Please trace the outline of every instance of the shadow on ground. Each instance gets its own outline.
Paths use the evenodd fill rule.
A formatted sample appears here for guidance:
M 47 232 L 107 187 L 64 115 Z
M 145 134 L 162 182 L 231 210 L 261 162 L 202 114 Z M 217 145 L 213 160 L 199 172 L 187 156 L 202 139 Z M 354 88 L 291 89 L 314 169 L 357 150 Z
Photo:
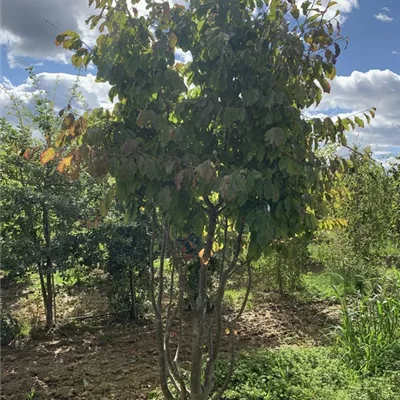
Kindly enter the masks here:
M 94 320 L 84 320 L 78 325 L 71 323 L 62 326 L 41 340 L 17 340 L 9 346 L 2 348 L 2 389 L 1 400 L 24 399 L 33 389 L 39 399 L 116 399 L 121 400 L 146 399 L 149 392 L 157 386 L 157 354 L 153 324 L 149 321 L 143 321 L 135 325 L 110 324 L 108 320 Z M 290 298 L 271 293 L 262 293 L 257 295 L 251 310 L 246 311 L 242 318 L 238 335 L 238 345 L 241 350 L 252 350 L 264 347 L 277 347 L 285 345 L 323 345 L 326 341 L 325 334 L 335 321 L 335 307 L 328 307 L 327 303 L 299 303 Z M 63 315 L 72 315 L 76 310 L 72 305 L 82 306 L 87 314 L 91 299 L 85 295 L 71 294 L 71 310 L 65 309 Z M 191 343 L 190 330 L 187 322 L 183 342 L 182 359 L 187 359 Z M 227 348 L 227 338 L 223 338 L 223 353 Z M 89 308 L 90 312 L 99 312 L 98 306 L 96 310 Z

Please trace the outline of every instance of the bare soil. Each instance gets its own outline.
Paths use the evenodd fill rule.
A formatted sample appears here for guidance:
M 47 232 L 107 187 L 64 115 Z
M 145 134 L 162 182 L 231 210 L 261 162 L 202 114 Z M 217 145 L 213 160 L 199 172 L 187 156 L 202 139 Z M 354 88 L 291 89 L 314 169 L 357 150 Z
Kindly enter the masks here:
M 116 324 L 109 320 L 88 319 L 78 323 L 64 323 L 52 332 L 46 334 L 38 332 L 34 337 L 16 340 L 9 345 L 2 347 L 1 362 L 1 400 L 24 400 L 33 389 L 39 399 L 104 399 L 132 400 L 149 398 L 149 393 L 157 387 L 158 376 L 157 369 L 157 355 L 154 328 L 152 322 L 144 319 L 135 324 Z M 256 296 L 251 310 L 246 311 L 241 320 L 237 346 L 244 351 L 265 347 L 274 348 L 286 345 L 301 345 L 314 346 L 323 345 L 326 339 L 325 333 L 335 320 L 335 307 L 323 302 L 313 303 L 300 303 L 273 293 L 261 293 Z M 104 312 L 104 298 L 94 299 L 94 292 L 89 291 L 85 293 L 65 295 L 63 301 L 59 300 L 60 315 L 66 316 L 77 314 L 76 305 L 81 306 L 85 313 L 92 308 L 92 312 L 99 312 L 98 307 Z M 3 288 L 3 308 L 13 309 L 20 318 L 22 311 L 21 304 L 15 300 L 22 293 L 14 288 L 9 291 Z M 187 359 L 191 340 L 191 333 L 186 320 L 182 357 Z M 29 308 L 27 302 L 22 301 L 22 305 Z M 224 342 L 223 351 L 228 347 Z M 235 311 L 227 310 L 228 314 Z

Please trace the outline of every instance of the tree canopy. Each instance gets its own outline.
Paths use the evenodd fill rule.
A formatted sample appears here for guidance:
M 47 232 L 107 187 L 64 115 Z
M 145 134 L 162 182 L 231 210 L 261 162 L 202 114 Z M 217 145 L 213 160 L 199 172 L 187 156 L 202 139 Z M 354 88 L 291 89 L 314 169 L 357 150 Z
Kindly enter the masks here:
M 330 93 L 330 81 L 336 77 L 335 65 L 345 39 L 341 35 L 337 15 L 330 19 L 329 12 L 336 2 L 304 1 L 299 9 L 296 1 L 193 0 L 185 5 L 147 1 L 146 13 L 140 13 L 132 0 L 132 6 L 125 1 L 91 0 L 100 14 L 88 18 L 92 28 L 98 27 L 100 34 L 93 49 L 87 48 L 76 33 L 67 31 L 57 36 L 56 44 L 75 51 L 71 61 L 79 68 L 91 62 L 97 67 L 97 81 L 111 84 L 109 95 L 116 103 L 112 112 L 97 109 L 93 114 L 103 123 L 87 127 L 86 119 L 74 120 L 69 113 L 65 117 L 65 132 L 60 141 L 75 139 L 77 145 L 70 153 L 58 156 L 67 173 L 73 174 L 85 165 L 89 173 L 97 178 L 109 174 L 115 178 L 116 185 L 106 196 L 101 209 L 105 214 L 115 194 L 125 206 L 127 219 L 133 218 L 141 206 L 153 217 L 153 248 L 158 215 L 164 230 L 160 243 L 159 293 L 156 297 L 154 286 L 153 249 L 150 258 L 152 299 L 155 312 L 160 356 L 161 384 L 166 398 L 172 398 L 168 381 L 179 391 L 182 398 L 208 399 L 213 387 L 213 370 L 221 334 L 221 307 L 226 281 L 239 266 L 251 265 L 274 241 L 312 231 L 318 226 L 318 218 L 328 212 L 323 201 L 329 198 L 335 174 L 348 168 L 347 161 L 336 155 L 328 159 L 319 152 L 327 142 L 347 146 L 345 131 L 356 126 L 363 127 L 365 123 L 358 115 L 353 118 L 307 118 L 303 111 L 320 103 L 323 93 Z M 178 365 L 173 363 L 168 348 L 172 299 L 165 315 L 162 310 L 164 260 L 169 240 L 192 233 L 205 235 L 204 248 L 200 251 L 199 290 L 195 297 L 190 391 L 186 386 Z M 202 366 L 207 284 L 209 258 L 222 247 L 222 260 L 229 257 L 226 265 L 222 262 L 214 318 L 220 324 L 214 342 L 208 341 L 208 353 L 203 382 Z M 227 249 L 227 229 L 233 227 L 237 239 L 235 245 Z M 193 60 L 185 64 L 176 61 L 177 51 L 190 53 Z M 56 157 L 56 151 L 50 147 L 41 161 L 46 162 Z M 363 115 L 367 122 L 376 114 L 374 108 Z M 213 396 L 218 399 L 225 388 L 225 383 Z M 230 322 L 235 323 L 243 310 Z

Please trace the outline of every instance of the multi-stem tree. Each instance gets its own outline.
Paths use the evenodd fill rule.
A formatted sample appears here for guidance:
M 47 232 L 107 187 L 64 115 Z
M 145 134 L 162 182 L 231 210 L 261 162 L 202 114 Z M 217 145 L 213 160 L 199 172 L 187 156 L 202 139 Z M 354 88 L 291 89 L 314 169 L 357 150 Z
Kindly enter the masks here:
M 97 81 L 111 84 L 110 98 L 118 100 L 112 113 L 105 113 L 103 126 L 90 128 L 79 140 L 81 147 L 68 155 L 69 170 L 80 168 L 81 159 L 89 163 L 88 170 L 96 177 L 110 173 L 116 180 L 116 196 L 125 203 L 127 214 L 133 216 L 137 207 L 144 207 L 153 220 L 150 260 L 150 295 L 154 310 L 159 354 L 160 382 L 164 397 L 171 400 L 177 392 L 181 399 L 220 399 L 231 377 L 234 355 L 235 325 L 244 309 L 248 291 L 238 315 L 224 322 L 222 302 L 227 281 L 237 269 L 247 269 L 251 283 L 251 263 L 274 241 L 313 230 L 325 209 L 321 202 L 332 185 L 331 180 L 336 171 L 348 167 L 339 157 L 333 157 L 327 162 L 318 155 L 317 149 L 326 142 L 346 144 L 345 131 L 355 123 L 349 119 L 305 118 L 301 111 L 320 102 L 323 92 L 330 92 L 329 80 L 335 79 L 335 65 L 344 40 L 340 35 L 340 28 L 331 9 L 337 2 L 304 1 L 300 8 L 297 1 L 192 0 L 184 5 L 146 0 L 146 11 L 135 9 L 136 1 L 89 0 L 100 13 L 88 19 L 92 27 L 98 26 L 101 33 L 93 49 L 86 48 L 76 32 L 67 31 L 57 36 L 56 44 L 76 51 L 71 61 L 80 68 L 92 61 L 97 68 Z M 198 288 L 193 292 L 187 282 L 186 255 L 175 250 L 174 239 L 193 233 L 204 236 L 203 248 L 199 251 Z M 183 374 L 179 361 L 182 337 L 183 296 L 191 301 L 192 341 L 189 379 Z M 214 388 L 214 366 L 220 352 L 223 331 L 231 338 L 231 363 L 223 387 Z M 164 298 L 165 259 L 167 255 L 173 262 L 167 299 Z M 218 257 L 219 279 L 209 286 L 211 260 Z M 189 52 L 193 60 L 185 64 L 176 61 L 176 51 Z M 207 298 L 211 290 L 214 301 L 214 313 L 207 319 Z M 177 343 L 171 343 L 171 328 L 178 321 Z M 154 254 L 159 251 L 159 268 L 155 269 Z M 112 190 L 104 202 L 104 209 L 114 194 Z M 159 223 L 162 228 L 161 240 L 156 234 Z M 357 116 L 356 124 L 365 123 Z

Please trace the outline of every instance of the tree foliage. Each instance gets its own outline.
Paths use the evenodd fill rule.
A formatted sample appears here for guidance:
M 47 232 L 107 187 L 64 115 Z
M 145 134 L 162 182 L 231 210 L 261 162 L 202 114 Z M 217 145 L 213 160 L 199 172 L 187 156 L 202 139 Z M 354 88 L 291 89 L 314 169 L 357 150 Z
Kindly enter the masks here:
M 337 155 L 328 160 L 317 152 L 326 143 L 346 144 L 345 130 L 366 124 L 362 118 L 305 118 L 302 111 L 319 103 L 336 75 L 335 65 L 344 41 L 335 18 L 327 19 L 328 12 L 335 2 L 323 6 L 321 1 L 303 2 L 300 9 L 294 1 L 273 0 L 264 3 L 244 0 L 192 0 L 185 6 L 147 1 L 146 16 L 124 1 L 95 0 L 94 5 L 100 14 L 89 17 L 91 27 L 98 26 L 101 33 L 93 49 L 84 49 L 78 35 L 68 31 L 57 36 L 56 44 L 75 51 L 72 61 L 77 66 L 87 65 L 91 60 L 97 68 L 97 81 L 111 83 L 109 95 L 116 103 L 112 112 L 98 110 L 94 113 L 103 123 L 85 130 L 65 116 L 66 129 L 62 140 L 76 139 L 77 147 L 59 159 L 61 165 L 67 164 L 66 172 L 78 171 L 85 165 L 89 173 L 97 178 L 109 174 L 115 178 L 116 185 L 105 198 L 101 211 L 106 212 L 114 195 L 124 204 L 127 219 L 134 217 L 141 206 L 153 217 L 152 239 L 150 253 L 150 294 L 155 314 L 160 362 L 161 385 L 165 398 L 172 399 L 171 384 L 182 398 L 200 399 L 221 398 L 233 369 L 228 371 L 225 383 L 218 389 L 214 388 L 214 365 L 218 355 L 222 329 L 222 301 L 227 279 L 240 267 L 247 267 L 251 283 L 251 261 L 257 259 L 273 242 L 314 230 L 327 211 L 323 203 L 331 189 L 336 172 L 348 170 L 348 163 Z M 174 257 L 170 240 L 193 233 L 204 236 L 204 249 L 200 250 L 199 288 L 192 300 L 193 334 L 189 385 L 184 379 L 178 362 L 179 346 L 175 358 L 171 357 L 169 335 L 174 315 L 181 315 L 181 299 L 185 291 L 192 296 L 186 284 L 186 264 L 181 257 Z M 216 305 L 209 329 L 205 317 L 207 290 L 210 278 L 209 261 L 213 251 L 218 251 L 221 261 L 219 282 L 215 288 Z M 179 277 L 178 291 L 171 286 L 169 306 L 164 310 L 163 293 L 164 259 L 169 253 L 174 260 L 174 267 Z M 243 311 L 244 305 L 238 315 L 228 322 L 233 361 L 234 326 Z M 194 59 L 185 65 L 175 60 L 177 50 L 190 53 Z M 154 248 L 160 251 L 157 293 L 154 266 Z M 42 158 L 44 163 L 58 152 L 50 147 Z M 155 234 L 158 221 L 164 229 L 159 242 Z M 202 349 L 207 335 L 207 357 Z M 212 328 L 217 325 L 215 336 Z

